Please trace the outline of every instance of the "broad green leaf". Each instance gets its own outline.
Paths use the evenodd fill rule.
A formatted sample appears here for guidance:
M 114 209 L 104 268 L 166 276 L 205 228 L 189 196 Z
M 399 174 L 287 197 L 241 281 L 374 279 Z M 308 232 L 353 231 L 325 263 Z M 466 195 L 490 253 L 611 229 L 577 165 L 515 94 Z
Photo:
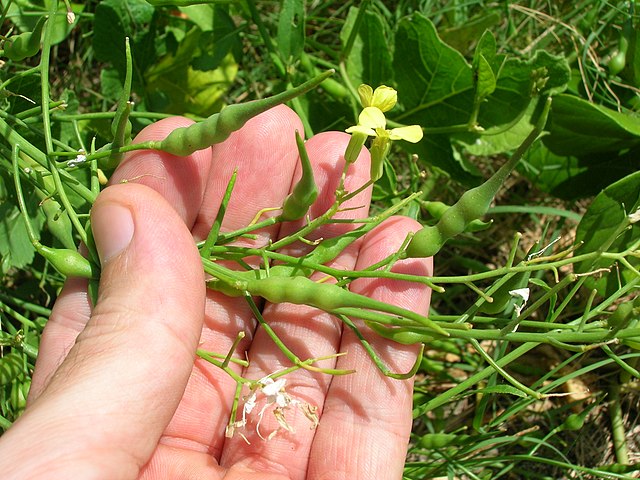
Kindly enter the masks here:
M 199 48 L 201 31 L 195 26 L 185 37 L 174 54 L 167 55 L 147 71 L 146 80 L 150 106 L 153 110 L 171 113 L 182 114 L 189 113 L 202 116 L 208 116 L 221 108 L 221 97 L 234 79 L 238 68 L 231 55 L 227 55 L 220 67 L 214 70 L 206 71 L 195 70 L 191 65 L 191 61 Z
M 30 264 L 34 258 L 35 250 L 28 236 L 23 218 L 16 204 L 15 198 L 4 198 L 0 203 L 0 271 L 5 273 L 11 268 L 22 268 Z M 28 211 L 28 216 L 36 234 L 41 230 L 44 220 L 37 207 L 39 201 L 33 192 L 29 193 L 25 192 L 25 201 Z
M 550 116 L 549 135 L 544 138 L 545 145 L 557 155 L 569 155 L 578 157 L 595 153 L 614 152 L 640 146 L 640 119 L 629 114 L 623 114 L 589 102 L 576 96 L 562 94 L 554 98 Z
M 571 76 L 566 60 L 543 52 L 536 52 L 530 60 L 508 59 L 495 55 L 495 39 L 489 34 L 482 36 L 475 59 L 482 76 L 475 77 L 475 72 L 459 52 L 441 41 L 431 20 L 417 13 L 400 21 L 395 40 L 395 50 L 394 67 L 400 100 L 405 109 L 404 113 L 394 119 L 405 124 L 419 124 L 426 128 L 425 138 L 419 145 L 405 147 L 421 155 L 422 160 L 444 169 L 456 180 L 469 184 L 478 183 L 471 173 L 472 169 L 463 165 L 454 155 L 454 150 L 443 145 L 444 140 L 472 128 L 474 122 L 474 106 L 481 106 L 476 120 L 486 130 L 506 131 L 514 126 L 530 106 L 532 98 L 556 92 L 564 88 Z M 436 129 L 437 133 L 442 133 L 440 140 L 434 142 L 429 129 Z M 469 146 L 475 142 L 474 134 L 468 133 L 465 141 Z M 476 91 L 480 96 L 487 95 L 485 102 L 477 103 Z M 489 72 L 495 73 L 495 86 Z M 475 78 L 480 81 L 477 91 Z M 513 136 L 519 138 L 520 132 Z
M 93 48 L 97 59 L 101 61 L 111 63 L 118 72 L 121 79 L 124 79 L 126 70 L 125 51 L 125 37 L 129 37 L 133 56 L 134 68 L 139 74 L 134 76 L 134 80 L 155 61 L 155 29 L 151 21 L 156 10 L 144 0 L 104 0 L 97 5 L 94 18 Z
M 624 152 L 607 152 L 585 155 L 581 157 L 557 155 L 548 149 L 543 142 L 536 142 L 525 155 L 521 170 L 538 188 L 560 198 L 571 200 L 593 196 L 612 183 L 638 170 L 640 166 L 640 146 Z
M 433 24 L 424 16 L 419 13 L 400 21 L 395 39 L 394 72 L 400 100 L 407 111 L 398 120 L 408 124 L 417 123 L 424 127 L 439 127 L 464 124 L 468 123 L 470 108 L 473 104 L 474 94 L 473 73 L 471 67 L 459 52 L 442 42 L 439 38 Z
M 179 7 L 180 12 L 185 15 L 204 32 L 211 31 L 213 30 L 214 20 L 214 5 L 202 4 L 200 5 L 194 5 Z
M 580 247 L 575 251 L 576 255 L 599 251 L 618 252 L 623 251 L 640 238 L 640 223 L 630 223 L 629 215 L 636 212 L 640 206 L 640 170 L 610 185 L 599 194 L 595 198 L 578 226 L 574 243 Z M 623 281 L 632 275 L 627 269 L 621 266 L 619 275 L 613 272 L 597 283 L 599 290 L 615 288 L 620 280 Z M 579 273 L 584 273 L 591 270 L 610 267 L 614 263 L 615 259 L 601 259 L 596 262 L 582 262 L 575 265 L 574 270 Z M 628 260 L 634 265 L 640 264 L 640 259 L 631 256 Z
M 389 45 L 389 42 L 385 34 L 385 28 L 386 22 L 376 12 L 366 11 L 359 26 L 352 48 L 346 60 L 347 72 L 352 83 L 356 86 L 362 83 L 368 84 L 375 88 L 382 84 L 388 84 L 393 75 Z M 359 10 L 353 6 L 350 10 L 344 26 L 340 34 L 341 41 L 344 49 L 346 43 L 352 32 Z
M 295 62 L 299 57 L 304 47 L 305 39 L 305 0 L 282 0 L 278 23 L 277 36 L 277 44 L 280 55 L 285 64 L 289 65 Z
M 203 34 L 200 42 L 200 55 L 195 57 L 191 64 L 194 69 L 203 71 L 214 70 L 220 66 L 223 60 L 231 52 L 237 61 L 241 57 L 242 43 L 239 35 L 240 31 L 236 26 L 233 20 L 225 7 L 217 5 L 213 9 L 214 14 L 212 19 L 213 25 L 209 31 L 203 30 Z
M 535 116 L 539 102 L 534 99 L 526 108 L 518 120 L 512 124 L 505 127 L 501 125 L 487 129 L 480 134 L 467 134 L 455 135 L 453 138 L 461 144 L 468 153 L 479 156 L 490 156 L 512 151 L 518 148 L 534 128 L 532 120 Z
M 525 60 L 514 58 L 503 59 L 497 78 L 497 84 L 494 93 L 487 98 L 480 111 L 479 120 L 480 125 L 486 129 L 498 126 L 510 125 L 519 118 L 530 103 L 532 98 L 539 96 L 554 95 L 565 88 L 570 79 L 570 70 L 565 58 L 554 56 L 544 51 L 537 51 L 532 58 Z
M 484 13 L 461 23 L 455 27 L 443 30 L 440 35 L 444 42 L 464 54 L 469 50 L 469 46 L 472 45 L 486 33 L 490 29 L 499 24 L 502 20 L 501 16 L 496 12 Z

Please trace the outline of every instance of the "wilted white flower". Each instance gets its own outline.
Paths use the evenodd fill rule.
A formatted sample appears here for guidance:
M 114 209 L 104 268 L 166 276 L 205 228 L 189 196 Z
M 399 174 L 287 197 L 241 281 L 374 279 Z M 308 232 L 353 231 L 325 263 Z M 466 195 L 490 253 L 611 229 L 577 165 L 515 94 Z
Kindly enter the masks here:
M 269 440 L 281 430 L 285 430 L 291 433 L 295 433 L 294 428 L 287 423 L 286 416 L 287 409 L 300 407 L 303 414 L 312 422 L 311 429 L 316 428 L 318 422 L 317 407 L 308 404 L 292 398 L 285 390 L 286 382 L 285 377 L 274 380 L 269 375 L 256 382 L 250 394 L 245 397 L 241 420 L 234 422 L 227 427 L 226 436 L 230 437 L 234 435 L 236 429 L 246 427 L 249 418 L 255 411 L 258 404 L 261 400 L 265 402 L 257 413 L 256 432 L 262 440 Z M 272 432 L 266 437 L 260 432 L 260 426 L 265 413 L 270 407 L 280 427 Z M 240 433 L 246 442 L 246 437 Z

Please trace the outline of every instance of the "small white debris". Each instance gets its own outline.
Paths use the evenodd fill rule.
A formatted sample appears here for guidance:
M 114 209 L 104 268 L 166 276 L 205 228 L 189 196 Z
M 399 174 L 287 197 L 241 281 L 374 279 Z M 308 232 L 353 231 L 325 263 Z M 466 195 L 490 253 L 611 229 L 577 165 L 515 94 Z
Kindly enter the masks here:
M 522 303 L 519 305 L 516 304 L 515 307 L 517 315 L 519 316 L 524 308 L 529 298 L 530 294 L 530 288 L 521 288 L 513 290 L 509 291 L 509 293 L 512 297 L 521 299 Z
M 76 167 L 82 164 L 87 161 L 86 153 L 84 150 L 80 150 L 79 149 L 78 154 L 75 158 L 68 161 L 67 163 L 67 167 L 71 168 Z

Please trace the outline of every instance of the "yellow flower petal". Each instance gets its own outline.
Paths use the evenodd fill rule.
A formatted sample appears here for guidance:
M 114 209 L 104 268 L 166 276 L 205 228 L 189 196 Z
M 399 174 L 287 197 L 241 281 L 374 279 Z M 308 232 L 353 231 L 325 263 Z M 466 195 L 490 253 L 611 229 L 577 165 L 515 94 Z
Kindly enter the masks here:
M 357 91 L 360 98 L 360 101 L 363 107 L 367 107 L 372 106 L 372 101 L 374 93 L 372 87 L 366 84 L 362 84 L 358 87 Z
M 362 125 L 357 125 L 349 127 L 345 130 L 346 132 L 351 134 L 358 133 L 363 134 L 369 136 L 376 136 L 376 133 L 373 129 L 366 127 Z
M 380 128 L 384 129 L 386 125 L 386 119 L 383 112 L 379 108 L 375 107 L 367 107 L 362 110 L 359 116 L 359 125 L 372 129 L 376 129 Z
M 423 137 L 423 133 L 422 128 L 418 125 L 412 125 L 410 126 L 395 128 L 389 131 L 389 133 L 391 140 L 404 140 L 412 143 L 416 143 L 420 141 Z
M 371 106 L 377 107 L 383 112 L 389 111 L 394 107 L 397 102 L 397 91 L 389 86 L 382 85 L 377 87 L 373 93 L 373 97 L 371 101 Z

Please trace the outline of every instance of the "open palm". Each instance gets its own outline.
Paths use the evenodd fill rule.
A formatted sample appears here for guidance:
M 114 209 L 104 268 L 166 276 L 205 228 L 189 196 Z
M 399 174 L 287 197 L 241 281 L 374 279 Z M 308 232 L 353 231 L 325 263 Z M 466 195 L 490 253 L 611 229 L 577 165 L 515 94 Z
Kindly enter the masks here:
M 69 278 L 43 335 L 28 407 L 22 417 L 0 440 L 0 469 L 16 478 L 283 479 L 400 479 L 411 425 L 412 382 L 387 379 L 374 366 L 351 331 L 344 330 L 340 320 L 311 307 L 287 304 L 263 305 L 263 316 L 291 351 L 304 360 L 343 352 L 347 355 L 321 360 L 316 366 L 357 371 L 340 377 L 301 369 L 286 376 L 286 394 L 300 404 L 316 407 L 320 420 L 316 429 L 301 407 L 286 409 L 286 429 L 266 407 L 258 425 L 260 404 L 250 414 L 246 425 L 229 438 L 225 436 L 237 383 L 227 374 L 195 355 L 196 348 L 226 354 L 240 331 L 246 335 L 235 354 L 249 359 L 251 365 L 239 373 L 255 380 L 291 365 L 257 322 L 245 300 L 206 290 L 200 257 L 193 241 L 206 238 L 234 169 L 239 175 L 223 223 L 223 231 L 245 227 L 263 207 L 279 207 L 300 174 L 294 132 L 303 130 L 299 119 L 286 107 L 278 107 L 254 119 L 223 143 L 181 159 L 156 151 L 139 151 L 127 157 L 111 178 L 111 185 L 101 193 L 92 210 L 92 225 L 103 264 L 99 299 L 94 309 L 88 301 L 86 281 Z M 306 142 L 320 193 L 310 212 L 312 219 L 330 206 L 343 169 L 343 156 L 349 136 L 336 132 L 318 135 Z M 408 218 L 394 217 L 348 248 L 332 264 L 339 269 L 363 269 L 396 251 L 408 233 L 420 226 Z M 363 278 L 351 284 L 351 290 L 425 314 L 428 308 L 430 292 L 425 286 Z M 371 336 L 369 340 L 393 371 L 409 371 L 418 350 Z M 369 179 L 369 154 L 364 150 L 349 172 L 345 186 L 353 191 Z M 137 141 L 164 138 L 168 132 L 190 121 L 174 117 L 154 124 L 139 135 Z M 299 224 L 275 225 L 242 242 L 262 245 L 293 232 Z M 338 217 L 366 218 L 370 189 L 350 200 Z M 430 258 L 400 262 L 393 269 L 422 275 L 431 274 Z M 345 222 L 322 227 L 310 240 L 334 236 L 354 227 Z M 133 228 L 133 240 L 121 251 L 114 247 L 126 242 L 127 228 Z M 308 245 L 287 246 L 287 254 L 301 253 Z

